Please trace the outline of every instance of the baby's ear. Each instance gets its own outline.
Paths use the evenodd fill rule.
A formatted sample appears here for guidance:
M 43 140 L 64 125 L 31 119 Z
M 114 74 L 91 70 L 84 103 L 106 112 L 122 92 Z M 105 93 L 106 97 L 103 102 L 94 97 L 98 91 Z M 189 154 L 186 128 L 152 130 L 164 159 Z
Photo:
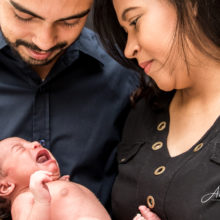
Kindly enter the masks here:
M 15 188 L 15 184 L 7 181 L 8 180 L 0 180 L 0 196 L 3 197 L 9 196 L 14 190 Z

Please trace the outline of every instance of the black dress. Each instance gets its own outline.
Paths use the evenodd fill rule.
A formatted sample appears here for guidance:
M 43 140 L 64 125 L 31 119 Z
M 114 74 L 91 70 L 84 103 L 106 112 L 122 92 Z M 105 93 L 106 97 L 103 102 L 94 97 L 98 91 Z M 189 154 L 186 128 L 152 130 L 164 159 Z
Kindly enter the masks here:
M 114 185 L 112 195 L 112 202 L 114 219 L 121 220 L 131 220 L 138 212 L 138 205 L 145 205 L 149 207 L 163 220 L 220 220 L 220 119 L 218 118 L 211 128 L 207 131 L 205 135 L 186 152 L 175 157 L 170 156 L 166 145 L 169 127 L 169 105 L 174 93 L 172 92 L 164 94 L 152 103 L 143 99 L 139 101 L 135 107 L 130 113 L 125 126 L 122 141 L 119 146 L 118 153 L 119 172 Z M 157 103 L 161 103 L 161 107 L 157 107 Z

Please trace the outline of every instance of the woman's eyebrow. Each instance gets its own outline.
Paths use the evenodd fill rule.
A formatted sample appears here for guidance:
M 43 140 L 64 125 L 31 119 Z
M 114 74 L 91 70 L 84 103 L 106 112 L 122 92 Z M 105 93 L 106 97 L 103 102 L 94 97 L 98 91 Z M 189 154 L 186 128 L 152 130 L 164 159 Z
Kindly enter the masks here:
M 122 14 L 122 16 L 121 16 L 123 21 L 126 21 L 127 19 L 127 15 L 130 11 L 140 8 L 138 7 L 130 7 L 126 9 L 125 9 Z

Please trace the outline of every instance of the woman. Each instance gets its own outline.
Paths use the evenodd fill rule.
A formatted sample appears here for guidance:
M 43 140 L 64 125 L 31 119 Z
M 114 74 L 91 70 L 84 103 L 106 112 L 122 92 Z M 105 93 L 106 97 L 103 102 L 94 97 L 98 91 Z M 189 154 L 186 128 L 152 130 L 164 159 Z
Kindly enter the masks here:
M 119 173 L 114 184 L 112 195 L 113 212 L 115 219 L 122 220 L 132 219 L 140 205 L 145 205 L 162 219 L 177 220 L 219 220 L 220 212 L 220 117 L 220 4 L 219 0 L 95 0 L 94 24 L 108 52 L 123 64 L 140 70 L 142 87 L 135 95 L 136 105 L 130 113 L 125 126 L 122 140 L 118 148 Z M 145 76 L 149 76 L 150 80 L 144 80 Z

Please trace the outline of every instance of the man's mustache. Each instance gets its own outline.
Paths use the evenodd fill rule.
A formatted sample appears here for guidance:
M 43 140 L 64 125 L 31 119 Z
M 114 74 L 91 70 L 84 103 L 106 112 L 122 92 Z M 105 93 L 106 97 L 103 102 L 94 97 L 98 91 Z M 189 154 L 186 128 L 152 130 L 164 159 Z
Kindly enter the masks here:
M 16 40 L 15 44 L 14 42 L 15 47 L 21 46 L 21 45 L 32 50 L 34 50 L 38 52 L 53 52 L 53 51 L 62 49 L 68 44 L 65 42 L 59 43 L 53 47 L 48 50 L 45 50 L 47 51 L 41 49 L 37 46 L 35 44 L 31 44 L 27 42 L 20 39 Z

